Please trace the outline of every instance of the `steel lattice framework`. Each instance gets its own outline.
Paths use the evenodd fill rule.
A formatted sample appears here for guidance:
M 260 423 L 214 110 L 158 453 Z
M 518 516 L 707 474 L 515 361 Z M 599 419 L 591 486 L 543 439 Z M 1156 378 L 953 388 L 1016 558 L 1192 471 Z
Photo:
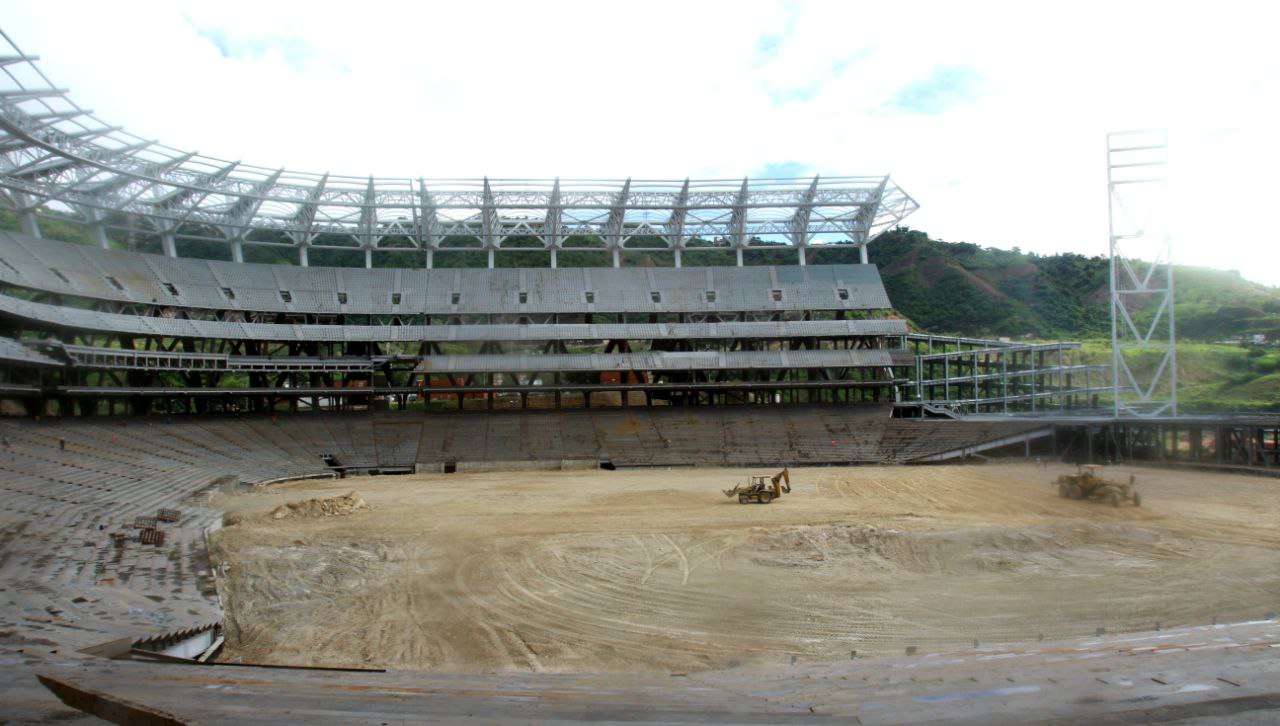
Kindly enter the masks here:
M 363 249 L 368 266 L 375 250 L 411 247 L 425 252 L 429 266 L 433 253 L 462 238 L 492 254 L 513 239 L 536 239 L 552 256 L 574 238 L 592 240 L 611 251 L 615 266 L 622 248 L 671 250 L 678 266 L 683 249 L 710 246 L 736 250 L 740 265 L 744 249 L 785 244 L 799 248 L 801 265 L 806 247 L 840 241 L 859 245 L 865 262 L 866 243 L 913 212 L 919 205 L 886 176 L 783 179 L 697 180 L 440 179 L 343 176 L 266 168 L 175 149 L 108 125 L 72 100 L 1 32 L 8 49 L 0 58 L 0 201 L 16 211 L 26 233 L 39 236 L 37 210 L 68 214 L 87 225 L 95 242 L 106 247 L 110 228 L 159 237 L 165 254 L 176 256 L 178 239 L 225 241 L 234 260 L 242 261 L 245 244 L 293 246 L 305 266 L 308 248 Z
M 1116 132 L 1107 135 L 1110 233 L 1110 288 L 1111 298 L 1114 414 L 1147 417 L 1177 414 L 1176 332 L 1168 170 L 1168 133 L 1160 130 Z M 1146 362 L 1136 356 L 1148 355 Z

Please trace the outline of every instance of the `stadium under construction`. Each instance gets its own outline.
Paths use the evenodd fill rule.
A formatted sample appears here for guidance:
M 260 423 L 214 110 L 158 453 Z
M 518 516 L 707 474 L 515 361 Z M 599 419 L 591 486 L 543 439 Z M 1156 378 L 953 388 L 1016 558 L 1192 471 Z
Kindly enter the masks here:
M 875 236 L 900 224 L 918 205 L 887 176 L 716 180 L 412 179 L 295 172 L 206 157 L 133 136 L 81 109 L 11 42 L 0 68 L 0 200 L 15 228 L 0 232 L 0 411 L 4 581 L 14 597 L 0 624 L 10 636 L 107 657 L 206 662 L 222 643 L 218 572 L 208 563 L 207 538 L 224 520 L 210 496 L 278 482 L 368 474 L 666 467 L 869 465 L 943 462 L 1009 454 L 1089 462 L 1138 460 L 1266 473 L 1280 470 L 1280 423 L 1272 417 L 1147 418 L 1112 415 L 1113 369 L 1083 360 L 1080 343 L 959 338 L 916 331 L 895 314 L 873 258 Z M 135 692 L 139 672 L 102 663 L 44 682 L 66 702 L 99 714 L 140 707 L 106 692 Z M 262 680 L 260 701 L 334 676 L 292 671 Z M 707 708 L 674 691 L 661 696 L 675 721 Z M 128 545 L 116 528 L 127 521 L 155 534 L 152 548 Z M 560 705 L 557 718 L 580 718 L 594 707 L 586 696 L 581 710 Z M 90 613 L 80 593 L 92 591 L 104 609 Z M 200 714 L 228 718 L 217 704 L 201 703 Z M 23 667 L 45 673 L 48 653 Z M 354 266 L 312 265 L 319 256 Z

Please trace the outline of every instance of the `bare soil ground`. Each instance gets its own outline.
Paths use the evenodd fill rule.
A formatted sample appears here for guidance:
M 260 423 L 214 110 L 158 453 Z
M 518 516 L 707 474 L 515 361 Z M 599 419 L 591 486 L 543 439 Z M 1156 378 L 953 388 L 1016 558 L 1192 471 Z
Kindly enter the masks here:
M 356 478 L 289 485 L 214 500 L 237 522 L 215 534 L 213 550 L 228 618 L 226 660 L 333 666 L 371 666 L 458 671 L 667 671 L 782 662 L 793 654 L 810 660 L 902 652 L 903 646 L 942 647 L 1079 636 L 1104 626 L 1110 632 L 1257 618 L 1280 607 L 1280 480 L 1212 473 L 1113 466 L 1108 476 L 1137 475 L 1142 508 L 1060 499 L 1049 481 L 1070 468 L 1017 463 L 974 466 L 822 468 L 792 470 L 795 491 L 770 505 L 741 505 L 719 493 L 754 472 L 723 469 L 489 473 Z M 332 517 L 271 519 L 271 512 L 285 502 L 343 495 L 355 490 L 372 508 Z

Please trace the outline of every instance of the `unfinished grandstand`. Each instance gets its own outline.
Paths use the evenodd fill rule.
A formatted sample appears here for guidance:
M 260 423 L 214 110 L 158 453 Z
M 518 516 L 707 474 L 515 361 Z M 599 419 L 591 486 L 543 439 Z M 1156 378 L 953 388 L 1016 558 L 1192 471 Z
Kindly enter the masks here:
M 301 453 L 314 461 L 331 454 L 340 467 L 368 470 L 472 460 L 600 460 L 618 465 L 719 464 L 727 462 L 863 463 L 911 460 L 913 431 L 938 429 L 939 422 L 895 420 L 892 413 L 991 408 L 1062 412 L 1088 406 L 1101 381 L 1094 367 L 1071 364 L 1072 344 L 1023 345 L 917 335 L 895 318 L 874 264 L 694 268 L 458 269 L 392 270 L 290 267 L 163 257 L 1 233 L 0 310 L 8 327 L 6 398 L 11 411 L 46 416 L 241 414 L 298 414 L 285 425 L 306 428 L 306 416 L 343 411 L 379 412 L 384 428 L 414 443 L 377 456 L 341 452 L 343 447 L 317 446 Z M 915 437 L 941 454 L 1037 427 L 1031 423 L 943 424 L 946 435 Z M 585 417 L 564 409 L 606 410 Z M 486 416 L 446 418 L 458 411 Z
M 604 588 L 612 597 L 673 615 L 667 632 L 639 616 L 624 638 L 612 640 L 605 622 L 563 637 L 544 653 L 499 620 L 533 601 L 473 624 L 480 656 L 431 660 L 426 650 L 390 657 L 357 637 L 349 666 L 522 670 L 728 667 L 718 631 L 681 621 L 693 600 L 679 596 L 699 562 L 758 574 L 750 547 L 793 548 L 795 538 L 850 536 L 839 521 L 870 510 L 891 528 L 992 517 L 996 501 L 1040 502 L 1007 479 L 972 507 L 974 481 L 921 505 L 890 490 L 917 490 L 923 476 L 880 467 L 964 459 L 1001 452 L 1087 459 L 1127 453 L 1250 469 L 1277 468 L 1277 426 L 1269 419 L 1126 426 L 1099 413 L 1109 371 L 1081 362 L 1078 345 L 957 338 L 917 332 L 895 314 L 867 245 L 917 207 L 888 176 L 720 180 L 450 180 L 349 177 L 263 168 L 169 148 L 109 126 L 70 101 L 14 46 L 0 91 L 0 200 L 18 228 L 0 232 L 0 496 L 4 647 L 33 669 L 71 651 L 101 656 L 212 661 L 229 637 L 232 652 L 253 654 L 255 610 L 240 599 L 253 558 L 230 543 L 262 523 L 264 496 L 291 499 L 360 481 L 351 475 L 400 474 L 412 497 L 370 478 L 373 505 L 413 530 L 456 503 L 431 497 L 457 491 L 459 522 L 499 521 L 492 535 L 520 528 L 537 511 L 545 531 L 527 533 L 534 548 L 489 559 L 461 550 L 449 582 L 463 583 L 467 566 L 538 569 L 571 562 L 575 577 L 545 592 L 512 568 L 509 582 L 555 614 L 557 593 L 577 590 L 605 559 L 630 586 L 652 580 L 658 595 Z M 683 519 L 733 466 L 866 466 L 868 484 L 891 495 L 860 501 L 855 470 L 810 471 L 782 537 L 725 535 L 715 528 L 749 529 L 749 512 Z M 1205 529 L 1239 527 L 1244 534 L 1212 552 L 1225 558 L 1276 545 L 1257 520 L 1216 511 Z M 302 560 L 321 563 L 339 549 L 375 570 L 363 543 L 318 539 L 300 530 L 266 551 L 315 546 Z M 742 645 L 749 661 L 808 647 L 774 632 L 768 641 Z M 838 611 L 806 654 L 831 657 L 846 612 Z M 969 639 L 973 622 L 938 622 L 940 648 Z M 888 652 L 906 637 L 873 628 L 863 652 Z M 1232 618 L 1262 607 L 1266 592 L 1218 606 Z M 558 497 L 598 516 L 579 536 Z M 395 529 L 362 524 L 344 539 L 393 540 Z M 652 637 L 671 638 L 672 658 L 635 656 Z M 1099 530 L 1097 541 L 1150 554 L 1126 534 Z M 312 266 L 317 251 L 345 254 L 355 267 Z M 1256 575 L 1251 563 L 1222 573 L 1224 589 Z M 634 469 L 615 492 L 597 469 Z M 531 484 L 510 473 L 476 480 L 482 472 L 543 470 Z M 1056 523 L 1017 546 L 1061 538 Z M 601 609 L 591 598 L 573 605 L 574 620 Z M 662 467 L 704 468 L 669 482 Z M 1171 494 L 1191 502 L 1195 485 L 1183 481 Z M 253 262 L 282 250 L 295 264 Z M 629 537 L 641 542 L 645 563 L 633 559 Z M 1019 630 L 993 634 L 1012 641 L 1035 635 Z M 580 660 L 594 644 L 611 657 Z M 1115 620 L 1119 628 L 1139 628 L 1137 616 Z M 838 264 L 812 264 L 820 253 L 839 257 Z M 1082 622 L 1049 633 L 1078 636 Z M 262 657 L 287 660 L 275 642 Z M 400 608 L 400 591 L 376 607 Z M 384 541 L 377 557 L 399 561 Z M 1265 492 L 1256 519 L 1273 510 Z M 230 513 L 231 537 L 216 533 Z M 487 501 L 509 502 L 494 515 Z

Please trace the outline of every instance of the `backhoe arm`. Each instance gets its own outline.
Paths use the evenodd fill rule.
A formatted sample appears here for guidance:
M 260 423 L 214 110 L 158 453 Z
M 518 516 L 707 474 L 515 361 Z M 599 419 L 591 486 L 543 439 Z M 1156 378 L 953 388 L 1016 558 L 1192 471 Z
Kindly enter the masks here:
M 780 472 L 772 477 L 771 483 L 772 483 L 775 496 L 781 496 L 782 493 L 790 493 L 791 489 L 789 475 L 789 468 L 785 468 Z

